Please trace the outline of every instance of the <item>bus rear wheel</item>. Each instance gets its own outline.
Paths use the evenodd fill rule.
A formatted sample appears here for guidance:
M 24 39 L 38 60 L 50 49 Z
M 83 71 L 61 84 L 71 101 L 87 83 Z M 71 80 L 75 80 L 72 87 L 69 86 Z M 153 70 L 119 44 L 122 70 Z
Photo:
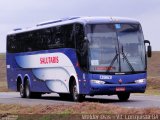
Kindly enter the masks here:
M 71 93 L 73 101 L 80 102 L 81 102 L 85 99 L 85 95 L 79 94 L 78 93 L 77 86 L 75 81 L 74 80 L 71 86 Z
M 24 86 L 21 82 L 20 87 L 20 94 L 21 98 L 25 98 L 26 96 L 24 88 Z
M 30 85 L 28 81 L 28 79 L 25 84 L 24 89 L 26 96 L 26 98 L 32 98 L 32 93 L 30 89 Z
M 130 93 L 120 93 L 117 95 L 120 101 L 127 101 L 129 99 L 130 95 Z
M 30 87 L 30 85 L 28 81 L 26 81 L 24 88 L 24 94 L 26 98 L 37 98 L 41 97 L 42 94 L 37 92 L 31 92 Z

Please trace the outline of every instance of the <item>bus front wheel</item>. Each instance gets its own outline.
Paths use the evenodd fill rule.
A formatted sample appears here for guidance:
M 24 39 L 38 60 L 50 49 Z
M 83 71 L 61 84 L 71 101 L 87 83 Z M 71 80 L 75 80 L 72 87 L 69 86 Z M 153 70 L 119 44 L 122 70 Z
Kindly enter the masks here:
M 127 101 L 129 99 L 130 95 L 130 93 L 120 93 L 117 95 L 120 101 Z
M 85 99 L 85 95 L 79 94 L 78 94 L 76 82 L 74 80 L 71 86 L 71 93 L 73 101 L 81 102 Z

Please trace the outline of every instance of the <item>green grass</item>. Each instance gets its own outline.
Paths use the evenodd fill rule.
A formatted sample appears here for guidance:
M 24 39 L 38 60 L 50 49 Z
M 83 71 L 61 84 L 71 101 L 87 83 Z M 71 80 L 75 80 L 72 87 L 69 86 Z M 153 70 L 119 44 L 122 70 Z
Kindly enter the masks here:
M 153 89 L 150 89 L 146 90 L 145 94 L 150 95 L 160 95 L 160 91 L 158 90 Z
M 0 53 L 0 59 L 5 59 L 6 58 L 5 53 Z
M 5 81 L 0 81 L 0 87 L 7 87 L 7 82 Z
M 8 115 L 13 114 L 22 116 L 24 118 L 32 116 L 31 118 L 39 117 L 40 118 L 43 120 L 44 119 L 49 119 L 55 115 L 60 117 L 61 118 L 65 118 L 73 115 L 77 115 L 94 114 L 106 114 L 110 115 L 121 114 L 159 114 L 160 112 L 160 108 L 126 108 L 114 105 L 115 104 L 105 104 L 99 103 L 85 102 L 81 102 L 83 103 L 79 103 L 71 105 L 38 105 L 32 106 L 12 105 L 0 104 L 0 111 L 1 115 Z M 88 108 L 92 108 L 93 109 L 88 109 Z
M 5 81 L 0 81 L 0 92 L 7 92 L 8 91 L 7 82 Z
M 151 95 L 160 95 L 160 77 L 158 76 L 156 77 L 148 77 L 147 84 L 147 88 L 145 93 Z
M 67 109 L 65 110 L 60 112 L 59 114 L 66 115 L 72 114 L 74 112 L 71 110 Z

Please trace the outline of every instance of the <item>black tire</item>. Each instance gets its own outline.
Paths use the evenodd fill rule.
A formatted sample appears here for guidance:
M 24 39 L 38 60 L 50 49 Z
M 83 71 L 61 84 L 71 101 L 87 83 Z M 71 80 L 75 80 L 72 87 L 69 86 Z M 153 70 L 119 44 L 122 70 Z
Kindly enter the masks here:
M 26 98 L 25 89 L 24 90 L 24 85 L 21 83 L 19 87 L 20 87 L 20 94 L 21 98 Z
M 71 92 L 72 100 L 77 102 L 81 102 L 85 99 L 85 95 L 79 94 L 78 94 L 76 82 L 74 80 L 71 86 Z
M 28 80 L 25 82 L 24 89 L 26 97 L 27 98 L 32 98 L 33 96 L 33 95 L 30 89 L 30 85 Z
M 40 98 L 42 94 L 42 93 L 35 92 L 31 92 L 30 87 L 30 83 L 29 85 L 28 79 L 25 84 L 24 86 L 21 82 L 20 87 L 20 94 L 21 98 Z
M 40 98 L 42 94 L 37 92 L 31 92 L 30 87 L 29 81 L 27 80 L 24 88 L 25 90 L 24 89 L 26 97 L 27 98 Z
M 120 101 L 128 101 L 129 97 L 130 97 L 130 93 L 120 93 L 117 95 Z

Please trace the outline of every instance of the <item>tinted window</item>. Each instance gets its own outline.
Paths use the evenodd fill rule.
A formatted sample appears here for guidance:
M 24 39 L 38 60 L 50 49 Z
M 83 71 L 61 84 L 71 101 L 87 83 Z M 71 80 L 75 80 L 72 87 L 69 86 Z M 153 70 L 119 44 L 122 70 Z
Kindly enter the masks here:
M 51 49 L 62 48 L 66 47 L 69 48 L 75 48 L 74 38 L 73 25 L 72 23 L 71 25 L 57 26 L 58 27 L 47 28 L 39 30 L 32 31 L 24 33 L 17 34 L 15 35 L 11 35 L 7 37 L 7 48 L 8 52 L 26 52 L 33 51 L 44 50 Z

